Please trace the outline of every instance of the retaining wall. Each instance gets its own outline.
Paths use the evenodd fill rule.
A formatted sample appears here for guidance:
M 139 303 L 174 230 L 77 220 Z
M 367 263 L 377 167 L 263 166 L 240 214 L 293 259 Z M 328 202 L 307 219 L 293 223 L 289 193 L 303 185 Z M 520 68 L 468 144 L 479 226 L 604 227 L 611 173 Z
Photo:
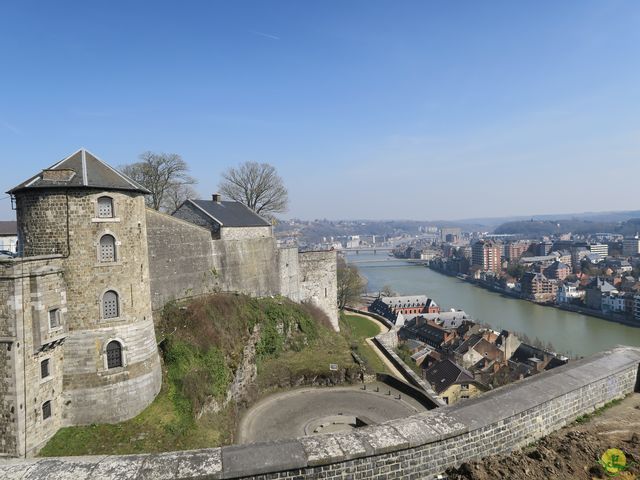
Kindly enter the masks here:
M 0 479 L 42 479 L 49 478 L 87 480 L 114 478 L 168 479 L 240 478 L 281 479 L 334 479 L 346 477 L 356 479 L 433 478 L 447 468 L 475 458 L 506 452 L 525 445 L 556 430 L 581 415 L 592 411 L 605 403 L 639 389 L 638 375 L 640 348 L 619 347 L 529 378 L 448 407 L 440 408 L 409 417 L 359 429 L 347 433 L 327 434 L 282 441 L 192 451 L 128 456 L 103 456 L 11 461 L 0 465 Z

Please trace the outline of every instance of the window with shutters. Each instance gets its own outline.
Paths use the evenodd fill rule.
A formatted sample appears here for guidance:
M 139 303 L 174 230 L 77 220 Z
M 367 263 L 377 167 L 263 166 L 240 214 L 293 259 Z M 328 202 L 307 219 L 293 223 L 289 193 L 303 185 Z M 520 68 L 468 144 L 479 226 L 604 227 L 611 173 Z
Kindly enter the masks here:
M 118 294 L 114 291 L 108 291 L 103 295 L 102 304 L 102 313 L 104 319 L 115 318 L 119 317 L 119 313 Z
M 42 404 L 42 410 L 43 420 L 50 418 L 52 413 L 51 408 L 51 401 L 47 401 Z
M 116 243 L 115 238 L 111 235 L 108 234 L 101 237 L 99 243 L 99 260 L 101 263 L 116 262 Z
M 119 341 L 114 340 L 109 342 L 106 349 L 107 361 L 107 368 L 110 369 L 124 366 L 123 365 L 122 356 L 122 346 Z
M 113 200 L 111 197 L 104 196 L 99 198 L 97 202 L 98 206 L 98 218 L 110 218 L 114 217 Z

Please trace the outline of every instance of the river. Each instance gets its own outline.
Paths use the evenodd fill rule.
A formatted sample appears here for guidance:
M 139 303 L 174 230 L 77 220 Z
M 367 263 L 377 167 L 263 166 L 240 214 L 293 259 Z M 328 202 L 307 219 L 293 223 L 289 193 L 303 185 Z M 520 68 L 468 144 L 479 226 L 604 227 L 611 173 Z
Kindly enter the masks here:
M 424 294 L 435 300 L 443 310 L 451 308 L 462 309 L 473 318 L 491 325 L 495 330 L 504 329 L 514 332 L 523 332 L 531 339 L 538 338 L 546 343 L 550 342 L 557 351 L 573 356 L 583 356 L 607 349 L 619 344 L 640 346 L 640 328 L 635 328 L 596 318 L 554 308 L 537 305 L 527 301 L 503 296 L 486 290 L 452 277 L 441 274 L 425 267 L 390 257 L 385 253 L 350 254 L 346 255 L 348 262 L 356 264 L 364 277 L 368 279 L 367 292 L 380 291 L 386 284 L 401 295 Z

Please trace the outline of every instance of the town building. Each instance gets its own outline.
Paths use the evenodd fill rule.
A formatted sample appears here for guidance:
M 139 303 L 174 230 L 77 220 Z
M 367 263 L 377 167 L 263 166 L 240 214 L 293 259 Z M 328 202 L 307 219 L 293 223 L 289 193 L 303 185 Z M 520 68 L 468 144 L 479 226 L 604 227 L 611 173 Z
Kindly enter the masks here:
M 489 388 L 479 382 L 475 381 L 473 376 L 470 372 L 449 359 L 445 359 L 432 365 L 426 370 L 424 370 L 424 377 L 446 404 L 452 405 L 462 400 L 472 398 L 487 390 Z
M 594 244 L 591 244 L 587 247 L 590 252 L 597 255 L 603 260 L 608 256 L 609 252 L 609 248 L 608 244 L 598 243 Z
M 557 291 L 556 302 L 559 304 L 569 304 L 578 303 L 583 298 L 585 294 L 584 290 L 579 290 L 579 282 L 578 281 L 574 282 L 570 282 L 564 283 L 559 287 Z
M 640 254 L 640 235 L 636 235 L 632 237 L 624 237 L 623 243 L 622 254 L 625 256 L 635 256 Z
M 18 238 L 17 233 L 17 221 L 0 221 L 0 250 L 4 250 L 9 251 L 15 253 L 17 252 L 17 242 Z
M 538 302 L 552 301 L 556 298 L 557 290 L 557 282 L 548 279 L 543 273 L 535 272 L 526 272 L 521 279 L 521 292 L 525 297 Z
M 631 301 L 631 306 L 629 299 L 633 299 L 633 295 L 624 292 L 620 292 L 612 291 L 614 292 L 603 293 L 601 299 L 601 309 L 603 313 L 625 313 L 633 310 L 633 304 Z
M 424 295 L 417 295 L 415 296 L 379 297 L 374 300 L 369 307 L 370 312 L 375 313 L 384 317 L 395 323 L 399 314 L 407 315 L 428 313 L 431 314 L 436 314 L 440 312 L 440 308 L 435 301 Z
M 442 227 L 440 230 L 440 241 L 443 243 L 457 243 L 461 238 L 461 228 L 457 227 Z
M 547 278 L 554 279 L 562 281 L 571 274 L 571 268 L 566 264 L 556 260 L 551 265 L 544 269 L 544 273 Z
M 210 230 L 213 239 L 235 240 L 253 238 L 267 238 L 273 235 L 272 224 L 241 203 L 233 201 L 223 201 L 221 195 L 215 193 L 210 200 L 186 200 L 172 215 L 177 218 L 196 224 Z
M 501 270 L 501 246 L 491 241 L 485 240 L 480 240 L 472 245 L 472 267 L 478 267 L 481 271 L 499 273 Z
M 602 306 L 602 297 L 606 294 L 615 294 L 619 291 L 611 284 L 600 277 L 596 277 L 588 284 L 585 290 L 585 305 L 589 308 L 597 310 L 601 310 Z
M 528 249 L 531 243 L 527 241 L 518 241 L 516 242 L 512 242 L 505 245 L 505 249 L 504 254 L 505 258 L 510 262 L 517 261 Z

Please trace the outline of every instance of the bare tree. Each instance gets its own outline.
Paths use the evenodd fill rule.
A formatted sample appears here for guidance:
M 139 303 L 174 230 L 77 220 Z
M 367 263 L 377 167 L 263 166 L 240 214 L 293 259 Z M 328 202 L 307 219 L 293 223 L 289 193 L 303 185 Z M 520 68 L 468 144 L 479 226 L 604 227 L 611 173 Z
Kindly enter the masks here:
M 267 216 L 271 216 L 276 213 L 282 213 L 287 211 L 288 203 L 288 192 L 276 170 L 273 166 L 265 163 L 246 162 L 235 168 L 230 168 L 222 174 L 222 179 L 219 185 L 219 191 L 225 196 L 244 204 L 257 213 Z
M 360 274 L 356 265 L 348 265 L 343 258 L 338 258 L 337 271 L 337 291 L 338 307 L 343 310 L 346 305 L 359 301 L 360 297 L 364 290 L 366 282 Z
M 171 183 L 166 191 L 162 202 L 161 209 L 169 212 L 173 212 L 178 209 L 183 202 L 188 199 L 193 199 L 198 196 L 196 191 L 192 188 L 190 184 Z
M 156 210 L 174 211 L 185 199 L 195 197 L 195 192 L 191 186 L 198 182 L 189 175 L 189 167 L 179 154 L 158 153 L 147 151 L 139 156 L 140 161 L 132 164 L 119 167 L 122 172 L 149 190 L 151 194 L 146 198 L 147 205 Z
M 380 292 L 379 291 L 380 296 L 387 297 L 392 297 L 396 295 L 395 291 L 392 289 L 390 285 L 386 284 L 386 286 L 385 284 Z

